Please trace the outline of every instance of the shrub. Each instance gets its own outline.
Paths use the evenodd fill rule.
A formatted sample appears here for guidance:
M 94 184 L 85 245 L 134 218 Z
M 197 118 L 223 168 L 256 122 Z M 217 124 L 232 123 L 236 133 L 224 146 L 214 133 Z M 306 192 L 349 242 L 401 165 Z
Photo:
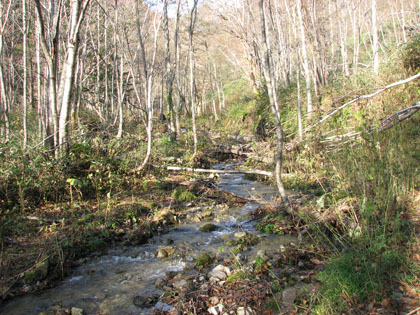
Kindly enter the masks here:
M 404 67 L 407 71 L 412 72 L 418 72 L 420 69 L 420 34 L 416 34 L 418 35 L 413 36 L 404 48 L 403 50 L 403 54 L 402 58 Z

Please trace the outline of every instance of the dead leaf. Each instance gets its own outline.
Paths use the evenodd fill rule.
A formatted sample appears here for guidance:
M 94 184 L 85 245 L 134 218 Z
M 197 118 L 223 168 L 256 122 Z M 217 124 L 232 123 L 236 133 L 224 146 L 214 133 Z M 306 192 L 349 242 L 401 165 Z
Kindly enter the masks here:
M 313 258 L 312 257 L 311 262 L 314 263 L 316 265 L 321 265 L 322 263 L 319 259 Z

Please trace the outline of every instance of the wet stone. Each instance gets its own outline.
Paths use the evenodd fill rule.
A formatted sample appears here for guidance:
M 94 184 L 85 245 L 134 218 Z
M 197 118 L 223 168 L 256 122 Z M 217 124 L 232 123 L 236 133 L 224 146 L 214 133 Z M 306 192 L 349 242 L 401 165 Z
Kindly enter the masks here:
M 188 287 L 188 282 L 184 279 L 177 281 L 173 283 L 173 287 L 177 289 L 183 289 Z
M 208 313 L 215 315 L 222 314 L 224 310 L 224 306 L 222 304 L 218 304 L 218 305 L 210 307 L 208 310 Z
M 155 285 L 156 288 L 163 288 L 166 283 L 165 279 L 161 278 L 160 278 L 156 280 L 154 285 Z
M 164 248 L 160 248 L 157 253 L 156 256 L 156 257 L 160 259 L 173 256 L 175 252 L 174 248 L 170 247 L 166 247 Z
M 255 313 L 251 308 L 247 307 L 246 308 L 244 307 L 239 307 L 236 314 L 239 315 L 254 315 Z
M 133 303 L 135 306 L 142 307 L 150 307 L 154 306 L 157 301 L 159 297 L 160 296 L 155 295 L 145 296 L 138 295 L 133 298 Z
M 235 238 L 242 238 L 246 237 L 246 232 L 236 232 L 234 235 Z
M 205 232 L 210 232 L 214 231 L 218 229 L 217 225 L 211 223 L 207 223 L 200 227 L 200 231 Z
M 71 315 L 83 315 L 84 312 L 83 309 L 75 307 L 72 307 L 71 310 Z
M 289 287 L 282 291 L 282 301 L 286 306 L 290 306 L 293 305 L 296 299 L 297 293 L 297 289 L 294 287 Z

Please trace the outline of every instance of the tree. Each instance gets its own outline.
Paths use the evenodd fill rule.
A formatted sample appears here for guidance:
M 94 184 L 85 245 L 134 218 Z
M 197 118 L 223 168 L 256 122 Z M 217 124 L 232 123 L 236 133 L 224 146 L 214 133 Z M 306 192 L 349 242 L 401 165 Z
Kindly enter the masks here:
M 172 139 L 176 139 L 177 136 L 175 111 L 173 97 L 173 84 L 175 77 L 175 72 L 171 61 L 170 40 L 169 22 L 168 13 L 168 0 L 164 0 L 163 9 L 164 18 L 163 27 L 165 38 L 166 45 L 165 48 L 165 55 L 166 77 L 166 94 L 167 92 L 166 101 L 168 107 L 170 115 L 169 124 L 169 134 Z M 174 48 L 175 62 L 177 62 L 178 38 L 178 31 L 179 33 L 178 23 L 180 11 L 181 0 L 177 0 L 176 7 L 176 17 L 174 35 Z
M 378 40 L 377 19 L 376 0 L 371 0 L 372 18 L 372 38 L 373 43 L 372 43 L 373 63 L 373 67 L 375 74 L 379 74 L 379 57 L 378 52 L 379 54 L 378 45 Z
M 194 52 L 193 39 L 194 29 L 197 18 L 197 8 L 198 0 L 194 0 L 189 14 L 190 20 L 188 31 L 189 45 L 189 57 L 190 79 L 190 90 L 192 121 L 193 132 L 194 150 L 194 157 L 197 153 L 197 145 L 198 141 L 197 137 L 196 118 L 196 100 L 197 94 L 195 80 L 195 63 Z
M 49 33 L 47 37 L 45 30 L 45 23 L 40 0 L 35 0 L 35 5 L 40 33 L 40 41 L 43 53 L 48 65 L 48 73 L 49 99 L 51 119 L 54 127 L 52 134 L 47 126 L 47 136 L 54 136 L 54 145 L 59 146 L 63 145 L 66 141 L 69 118 L 71 93 L 73 85 L 77 51 L 78 51 L 80 29 L 90 0 L 71 0 L 70 7 L 70 24 L 68 28 L 66 51 L 66 60 L 62 66 L 62 70 L 60 82 L 58 86 L 58 91 L 56 90 L 57 82 L 59 55 L 59 44 L 60 28 L 63 0 L 58 0 L 58 10 L 54 0 L 50 0 L 50 8 L 48 26 Z
M 312 120 L 312 116 L 313 108 L 312 102 L 311 79 L 311 74 L 309 68 L 309 61 L 307 51 L 306 39 L 303 20 L 302 11 L 302 5 L 301 0 L 298 0 L 296 8 L 297 8 L 297 12 L 300 32 L 301 46 L 303 64 L 305 81 L 306 85 L 307 103 L 307 120 L 310 121 Z
M 70 15 L 71 19 L 70 22 L 67 46 L 66 52 L 67 58 L 63 68 L 62 77 L 60 83 L 60 87 L 58 97 L 58 101 L 60 105 L 59 128 L 59 132 L 58 145 L 63 145 L 66 140 L 70 109 L 70 99 L 73 86 L 76 60 L 76 57 L 79 45 L 79 36 L 81 25 L 85 16 L 86 10 L 91 0 L 71 0 L 71 6 Z
M 27 84 L 28 78 L 27 73 L 28 75 L 27 66 L 27 30 L 26 7 L 26 0 L 22 0 L 22 20 L 23 24 L 22 28 L 23 38 L 23 57 L 22 55 L 23 61 L 23 96 L 22 94 L 23 100 L 23 130 L 24 134 L 23 139 L 23 147 L 25 150 L 27 143 L 28 138 L 27 121 Z
M 281 123 L 281 116 L 277 98 L 278 94 L 277 91 L 278 83 L 275 78 L 273 72 L 273 67 L 271 59 L 271 52 L 270 45 L 267 33 L 266 13 L 264 0 L 259 0 L 259 6 L 261 21 L 262 47 L 263 47 L 262 58 L 262 64 L 265 81 L 267 86 L 271 109 L 273 114 L 276 127 L 277 148 L 275 158 L 276 165 L 275 174 L 277 187 L 283 201 L 287 203 L 287 198 L 283 182 L 281 176 L 283 153 L 283 131 Z M 271 6 L 269 4 L 269 10 L 271 10 Z
M 1 103 L 0 109 L 1 113 L 0 118 L 4 123 L 2 130 L 2 134 L 4 135 L 6 141 L 10 140 L 9 139 L 10 128 L 9 121 L 9 101 L 7 97 L 6 90 L 5 76 L 4 71 L 3 64 L 3 54 L 4 34 L 8 20 L 11 8 L 12 0 L 9 0 L 9 3 L 6 9 L 6 12 L 3 12 L 3 1 L 0 1 L 0 59 L 1 57 L 0 64 L 0 83 Z

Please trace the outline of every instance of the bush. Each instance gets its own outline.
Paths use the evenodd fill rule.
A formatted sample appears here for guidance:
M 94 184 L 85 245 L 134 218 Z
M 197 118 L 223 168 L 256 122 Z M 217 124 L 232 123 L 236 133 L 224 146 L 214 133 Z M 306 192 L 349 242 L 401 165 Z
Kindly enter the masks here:
M 407 71 L 411 72 L 416 73 L 420 70 L 420 34 L 416 34 L 418 35 L 413 36 L 404 48 L 403 50 L 403 54 L 402 58 L 404 67 Z

